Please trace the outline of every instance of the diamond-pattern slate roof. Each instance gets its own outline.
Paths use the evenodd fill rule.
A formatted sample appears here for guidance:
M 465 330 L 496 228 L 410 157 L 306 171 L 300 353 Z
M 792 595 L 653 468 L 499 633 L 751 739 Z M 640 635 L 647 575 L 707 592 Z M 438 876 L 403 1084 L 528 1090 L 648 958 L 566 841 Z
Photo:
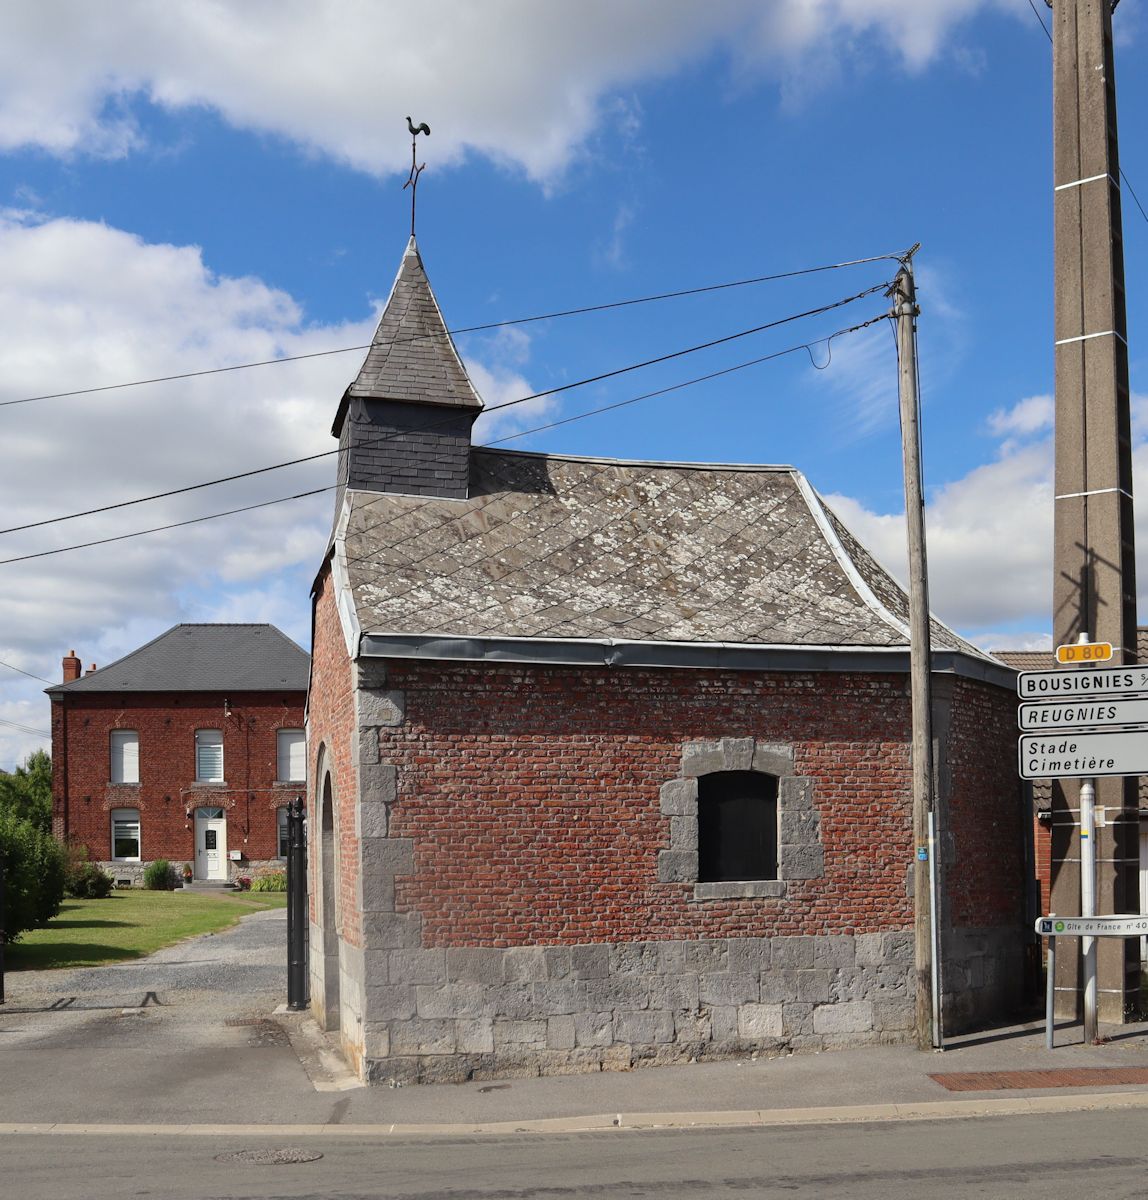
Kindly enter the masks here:
M 71 682 L 44 689 L 49 692 L 71 692 L 222 691 L 305 691 L 308 686 L 310 655 L 271 624 L 179 624 L 137 650 L 103 668 Z
M 474 449 L 470 495 L 466 501 L 361 492 L 350 493 L 345 539 L 347 577 L 362 633 L 502 638 L 573 639 L 741 644 L 792 647 L 905 647 L 908 639 L 901 615 L 908 611 L 901 588 L 842 528 L 799 473 L 791 468 L 621 462 Z M 934 647 L 987 657 L 937 621 L 933 628 Z
M 483 405 L 467 374 L 445 324 L 422 263 L 414 238 L 407 245 L 392 291 L 359 374 L 347 390 L 347 396 L 478 409 Z M 346 408 L 345 398 L 335 422 L 336 437 Z

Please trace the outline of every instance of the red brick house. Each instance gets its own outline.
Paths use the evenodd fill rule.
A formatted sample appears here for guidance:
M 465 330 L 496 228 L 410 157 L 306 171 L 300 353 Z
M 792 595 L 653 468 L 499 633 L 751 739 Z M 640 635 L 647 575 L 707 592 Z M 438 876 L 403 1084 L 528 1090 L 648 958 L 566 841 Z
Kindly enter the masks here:
M 432 1080 L 606 1069 L 741 1053 L 823 1048 L 908 1039 L 914 1022 L 907 599 L 793 467 L 619 461 L 473 448 L 469 431 L 482 406 L 449 337 L 412 238 L 365 363 L 337 409 L 340 486 L 333 537 L 313 589 L 313 659 L 308 705 L 312 1006 L 368 1080 Z M 1014 673 L 934 621 L 938 786 L 945 824 L 944 995 L 951 1029 L 1011 1008 L 1020 992 L 1023 945 L 1023 810 L 1016 774 Z
M 115 663 L 81 676 L 81 663 L 72 650 L 63 660 L 63 682 L 46 690 L 52 702 L 54 829 L 57 838 L 75 840 L 117 880 L 139 884 L 148 861 L 167 859 L 178 869 L 189 863 L 197 880 L 223 883 L 239 875 L 284 865 L 285 806 L 305 787 L 304 699 L 309 667 L 309 655 L 272 625 L 180 624 Z

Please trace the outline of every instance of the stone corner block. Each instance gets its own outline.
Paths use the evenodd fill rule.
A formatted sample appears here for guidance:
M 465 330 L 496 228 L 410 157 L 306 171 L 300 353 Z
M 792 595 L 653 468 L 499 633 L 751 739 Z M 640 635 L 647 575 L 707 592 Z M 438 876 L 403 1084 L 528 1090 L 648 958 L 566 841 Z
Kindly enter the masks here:
M 357 691 L 356 702 L 358 722 L 360 726 L 395 727 L 402 725 L 405 718 L 405 693 L 401 691 L 384 691 L 371 689 Z
M 372 950 L 418 949 L 420 944 L 422 920 L 420 914 L 382 911 L 377 912 L 365 911 L 363 917 L 364 949 Z
M 695 882 L 698 875 L 698 855 L 696 851 L 674 850 L 661 850 L 658 855 L 658 882 L 670 883 Z
M 361 764 L 377 764 L 380 759 L 380 727 L 372 725 L 360 725 L 358 732 L 358 759 Z
M 381 762 L 367 763 L 361 761 L 359 767 L 360 801 L 369 804 L 388 804 L 395 801 L 397 790 L 397 769 L 394 764 Z

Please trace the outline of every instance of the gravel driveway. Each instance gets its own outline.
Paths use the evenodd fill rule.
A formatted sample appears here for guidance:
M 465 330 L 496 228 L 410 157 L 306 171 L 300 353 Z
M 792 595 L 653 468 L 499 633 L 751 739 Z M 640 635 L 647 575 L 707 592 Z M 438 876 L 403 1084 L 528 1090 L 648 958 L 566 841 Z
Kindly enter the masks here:
M 270 1121 L 322 1119 L 328 1104 L 320 1103 L 287 1033 L 300 1025 L 302 1017 L 277 1018 L 273 1012 L 286 998 L 286 913 L 281 909 L 254 912 L 225 932 L 200 936 L 130 963 L 63 971 L 20 971 L 6 976 L 7 1003 L 0 1007 L 0 1121 Z

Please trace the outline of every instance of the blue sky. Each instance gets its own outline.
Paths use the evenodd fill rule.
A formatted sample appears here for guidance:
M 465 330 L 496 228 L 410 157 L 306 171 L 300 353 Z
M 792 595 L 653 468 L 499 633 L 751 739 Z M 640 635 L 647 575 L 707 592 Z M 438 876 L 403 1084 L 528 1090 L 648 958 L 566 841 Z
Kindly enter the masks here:
M 0 401 L 366 342 L 405 245 L 409 220 L 407 112 L 433 129 L 420 146 L 419 245 L 448 322 L 459 327 L 900 251 L 916 241 L 933 607 L 943 619 L 986 646 L 1046 644 L 1051 583 L 1051 49 L 1027 0 L 773 0 L 660 1 L 436 0 L 418 6 L 348 1 L 118 3 L 115 18 L 78 0 L 12 4 L 0 67 Z M 4 526 L 57 516 L 331 448 L 329 422 L 361 353 L 187 381 L 0 408 Z M 711 382 L 506 443 L 526 449 L 616 457 L 790 463 L 800 467 L 882 559 L 899 570 L 904 536 L 892 337 L 883 324 L 835 341 L 827 368 L 802 352 Z M 333 502 L 330 495 L 106 546 L 0 566 L 0 660 L 54 682 L 67 649 L 103 665 L 180 620 L 271 620 L 306 645 L 309 585 L 320 560 Z M 823 305 L 889 279 L 889 261 L 789 280 L 461 337 L 460 349 L 490 405 Z M 818 338 L 885 310 L 881 296 L 654 368 L 484 418 L 481 437 L 501 437 Z M 160 502 L 0 537 L 4 558 L 177 521 L 330 483 L 332 459 Z M 1123 167 L 1148 208 L 1148 87 L 1144 7 L 1127 2 L 1115 14 Z M 1124 215 L 1138 484 L 1144 490 L 1148 224 L 1127 194 Z M 42 684 L 0 666 L 0 720 L 43 731 L 49 720 Z M 43 740 L 0 724 L 0 766 L 10 766 Z

